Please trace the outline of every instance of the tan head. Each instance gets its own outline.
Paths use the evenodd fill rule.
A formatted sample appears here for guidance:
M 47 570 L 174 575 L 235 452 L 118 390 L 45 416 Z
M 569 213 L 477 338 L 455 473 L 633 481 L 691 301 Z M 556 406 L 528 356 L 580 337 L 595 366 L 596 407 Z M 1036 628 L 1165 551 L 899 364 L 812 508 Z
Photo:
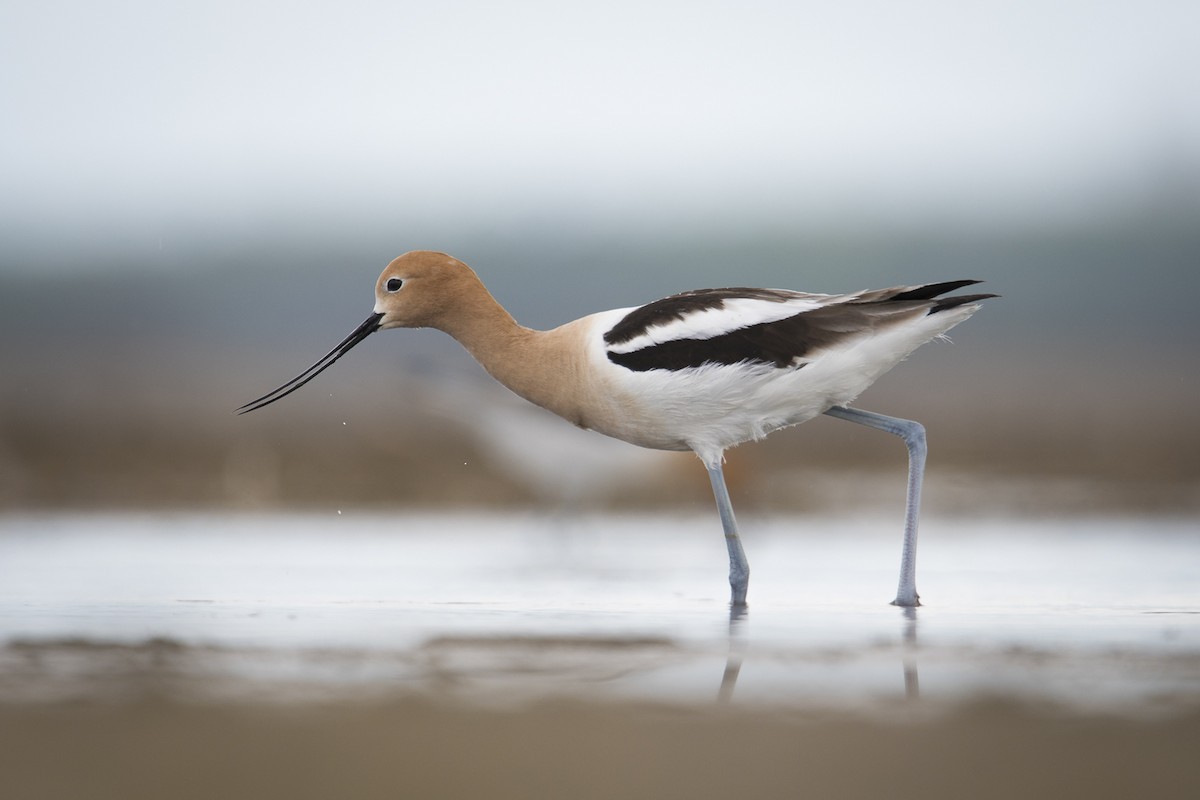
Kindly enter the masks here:
M 384 270 L 376 283 L 374 312 L 344 340 L 299 376 L 269 393 L 238 409 L 238 413 L 246 413 L 273 403 L 304 385 L 371 334 L 382 329 L 405 327 L 433 327 L 452 331 L 456 319 L 473 314 L 481 299 L 490 300 L 490 296 L 473 271 L 463 263 L 445 254 L 429 251 L 413 251 L 394 259 Z
M 381 314 L 378 329 L 429 327 L 441 328 L 463 299 L 472 297 L 483 287 L 476 274 L 464 263 L 446 254 L 432 251 L 412 251 L 396 258 L 384 269 L 376 283 L 374 313 Z

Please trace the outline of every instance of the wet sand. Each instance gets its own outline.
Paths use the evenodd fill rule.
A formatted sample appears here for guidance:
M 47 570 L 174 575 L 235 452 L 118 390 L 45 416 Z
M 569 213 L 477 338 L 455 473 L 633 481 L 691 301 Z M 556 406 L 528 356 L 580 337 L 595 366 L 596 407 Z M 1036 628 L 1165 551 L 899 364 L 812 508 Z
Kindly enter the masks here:
M 124 704 L 66 704 L 0 707 L 0 795 L 13 798 L 335 798 L 746 798 L 851 797 L 975 798 L 1186 798 L 1200 795 L 1200 713 L 1150 720 L 1101 715 L 1074 714 L 1000 701 L 975 702 L 943 714 L 907 719 L 619 703 L 553 702 L 512 710 L 491 710 L 428 699 L 367 704 L 197 705 L 165 701 Z

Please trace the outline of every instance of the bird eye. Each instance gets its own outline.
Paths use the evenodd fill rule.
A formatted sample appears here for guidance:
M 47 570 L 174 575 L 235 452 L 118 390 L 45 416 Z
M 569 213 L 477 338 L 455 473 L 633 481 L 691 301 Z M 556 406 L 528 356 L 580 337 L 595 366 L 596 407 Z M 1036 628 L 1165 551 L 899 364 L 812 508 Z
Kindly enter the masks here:
M 386 290 L 389 292 L 396 292 L 401 288 L 403 281 L 397 278 L 391 278 L 386 283 Z

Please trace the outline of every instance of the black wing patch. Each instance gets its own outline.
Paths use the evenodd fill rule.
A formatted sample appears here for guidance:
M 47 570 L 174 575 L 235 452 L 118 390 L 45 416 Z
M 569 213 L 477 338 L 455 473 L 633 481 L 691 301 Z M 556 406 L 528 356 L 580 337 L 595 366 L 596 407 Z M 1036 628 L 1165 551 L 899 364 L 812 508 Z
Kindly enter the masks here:
M 963 287 L 980 283 L 978 280 L 960 280 L 956 281 L 928 284 L 892 294 L 888 297 L 879 299 L 886 299 L 894 301 L 919 300 L 929 300 L 939 296 Z

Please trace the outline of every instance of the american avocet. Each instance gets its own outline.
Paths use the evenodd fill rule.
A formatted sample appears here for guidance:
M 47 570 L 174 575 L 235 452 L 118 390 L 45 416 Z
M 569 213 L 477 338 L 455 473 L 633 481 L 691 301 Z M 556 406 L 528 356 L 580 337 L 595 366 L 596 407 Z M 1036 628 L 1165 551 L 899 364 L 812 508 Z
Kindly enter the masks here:
M 722 471 L 724 450 L 824 414 L 898 435 L 906 442 L 909 456 L 909 479 L 899 587 L 894 605 L 919 606 L 915 582 L 915 553 L 919 505 L 926 450 L 924 428 L 918 423 L 847 407 L 863 390 L 917 348 L 971 316 L 990 294 L 942 296 L 978 281 L 965 280 L 836 295 L 753 288 L 724 288 L 685 292 L 643 306 L 598 312 L 545 332 L 524 328 L 496 301 L 469 266 L 443 253 L 414 251 L 394 259 L 377 279 L 375 311 L 351 334 L 306 371 L 274 391 L 238 409 L 239 414 L 265 407 L 301 387 L 371 334 L 382 329 L 432 327 L 452 335 L 496 379 L 518 395 L 581 427 L 648 448 L 695 452 L 708 471 L 728 547 L 732 605 L 744 606 L 750 574 Z

